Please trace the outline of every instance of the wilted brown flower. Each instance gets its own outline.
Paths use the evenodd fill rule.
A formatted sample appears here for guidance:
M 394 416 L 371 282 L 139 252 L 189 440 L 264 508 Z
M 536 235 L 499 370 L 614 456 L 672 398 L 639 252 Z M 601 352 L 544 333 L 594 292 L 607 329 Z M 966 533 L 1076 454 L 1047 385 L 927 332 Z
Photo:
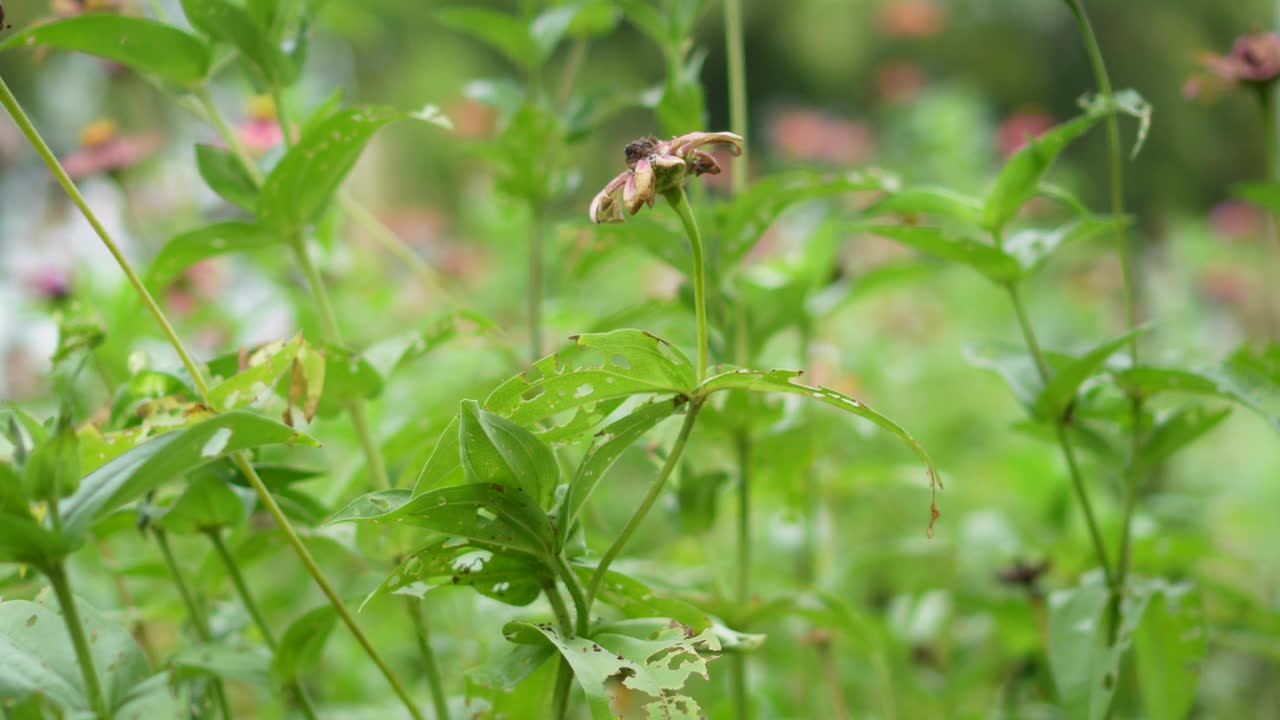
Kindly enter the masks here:
M 727 132 L 696 132 L 661 141 L 653 137 L 642 138 L 628 144 L 624 150 L 628 169 L 611 180 L 595 197 L 590 205 L 589 216 L 594 223 L 623 222 L 622 208 L 633 216 L 644 205 L 652 206 L 657 195 L 683 186 L 690 176 L 713 175 L 720 173 L 720 167 L 711 154 L 698 148 L 718 144 L 726 145 L 735 156 L 741 154 L 743 141 L 739 135 Z
M 129 136 L 119 135 L 113 120 L 101 119 L 85 127 L 80 134 L 80 149 L 66 156 L 62 161 L 65 171 L 74 179 L 101 173 L 112 173 L 134 165 L 153 153 L 160 145 L 160 137 L 153 133 Z

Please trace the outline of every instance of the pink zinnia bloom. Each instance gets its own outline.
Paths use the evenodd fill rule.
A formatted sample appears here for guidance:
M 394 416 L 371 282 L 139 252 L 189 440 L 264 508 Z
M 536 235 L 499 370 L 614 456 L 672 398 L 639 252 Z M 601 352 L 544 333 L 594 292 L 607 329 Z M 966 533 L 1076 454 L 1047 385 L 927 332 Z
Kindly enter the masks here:
M 284 138 L 277 116 L 276 108 L 271 98 L 266 96 L 256 96 L 250 100 L 248 107 L 248 116 L 238 124 L 236 131 L 240 141 L 254 156 L 260 156 L 282 142 Z
M 113 122 L 109 120 L 98 120 L 85 128 L 80 135 L 81 148 L 61 159 L 64 168 L 73 179 L 104 173 L 113 173 L 134 165 L 154 153 L 161 144 L 159 136 L 153 133 L 129 136 L 119 135 Z
M 800 108 L 790 108 L 778 112 L 771 118 L 768 133 L 772 145 L 778 148 L 788 159 L 807 160 L 823 160 L 840 165 L 854 165 L 864 163 L 875 149 L 875 137 L 870 127 L 865 124 L 842 119 L 822 111 Z

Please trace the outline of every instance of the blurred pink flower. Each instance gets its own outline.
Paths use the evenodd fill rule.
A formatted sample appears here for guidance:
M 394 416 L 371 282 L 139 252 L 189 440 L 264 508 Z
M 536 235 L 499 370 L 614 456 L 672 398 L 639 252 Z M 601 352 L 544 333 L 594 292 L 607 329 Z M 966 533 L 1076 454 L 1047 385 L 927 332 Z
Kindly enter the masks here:
M 27 286 L 33 294 L 41 299 L 54 302 L 59 302 L 69 297 L 72 289 L 72 278 L 71 273 L 67 268 L 55 265 L 46 265 L 31 272 L 24 279 Z
M 169 306 L 177 316 L 189 315 L 203 302 L 217 299 L 227 284 L 228 278 L 224 261 L 219 258 L 210 258 L 195 263 L 180 275 L 167 289 L 166 299 Z
M 1226 265 L 1206 268 L 1198 275 L 1197 284 L 1202 295 L 1209 301 L 1225 305 L 1243 305 L 1251 297 L 1256 296 L 1257 292 L 1254 282 L 1241 267 Z
M 1228 200 L 1215 205 L 1211 210 L 1209 216 L 1209 225 L 1215 233 L 1231 240 L 1251 239 L 1257 237 L 1261 232 L 1264 220 L 1264 213 L 1258 208 L 1242 201 Z
M 923 73 L 919 65 L 909 62 L 895 62 L 880 67 L 876 72 L 876 82 L 880 95 L 886 102 L 899 103 L 911 100 L 923 86 L 925 82 Z
M 114 173 L 136 164 L 155 152 L 161 144 L 160 137 L 155 133 L 127 136 L 118 134 L 114 122 L 105 119 L 96 121 L 83 129 L 80 138 L 81 148 L 63 158 L 62 163 L 68 174 L 74 179 L 102 173 Z
M 447 218 L 443 213 L 431 207 L 408 207 L 388 211 L 380 214 L 381 221 L 407 245 L 414 249 L 436 270 L 447 277 L 465 280 L 482 275 L 489 268 L 487 254 L 473 246 L 450 241 L 447 237 Z
M 767 132 L 771 144 L 790 159 L 807 160 L 824 160 L 836 165 L 857 165 L 865 162 L 874 152 L 875 140 L 872 129 L 867 124 L 841 119 L 823 111 L 801 108 L 787 108 L 774 113 L 770 120 Z
M 945 20 L 945 11 L 933 0 L 892 0 L 881 7 L 879 18 L 881 30 L 886 36 L 900 38 L 926 38 L 935 36 L 942 31 Z
M 1247 86 L 1260 87 L 1272 84 L 1280 75 L 1280 36 L 1273 32 L 1258 32 L 1240 36 L 1234 43 L 1231 51 L 1226 56 L 1204 51 L 1199 55 L 1198 62 L 1206 72 L 1191 76 L 1183 86 L 1183 95 L 1188 99 L 1213 99 L 1232 86 Z
M 61 18 L 72 17 L 91 12 L 118 12 L 124 9 L 124 3 L 119 0 L 52 0 L 50 7 L 54 15 Z
M 998 148 L 1002 157 L 1007 158 L 1026 146 L 1030 140 L 1054 126 L 1056 120 L 1051 116 L 1041 111 L 1033 109 L 1018 110 L 1004 119 L 998 130 Z
M 248 106 L 248 116 L 237 125 L 236 132 L 240 141 L 250 153 L 258 157 L 283 141 L 283 133 L 279 124 L 274 103 L 269 96 L 256 96 L 250 99 Z

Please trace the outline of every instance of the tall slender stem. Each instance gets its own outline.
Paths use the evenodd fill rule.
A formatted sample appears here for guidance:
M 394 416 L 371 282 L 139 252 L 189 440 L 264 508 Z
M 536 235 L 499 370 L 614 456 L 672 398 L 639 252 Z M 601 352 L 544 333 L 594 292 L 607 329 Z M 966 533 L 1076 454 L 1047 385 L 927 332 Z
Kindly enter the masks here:
M 406 605 L 413 624 L 425 675 L 428 683 L 437 720 L 448 720 L 449 711 L 438 663 L 430 642 L 430 631 L 421 609 L 422 601 L 414 597 L 406 597 Z
M 202 85 L 196 88 L 194 92 L 200 106 L 204 113 L 204 119 L 212 125 L 218 134 L 240 161 L 244 169 L 257 186 L 263 182 L 263 175 L 247 148 L 240 140 L 239 136 L 228 124 L 214 102 L 207 88 Z
M 111 714 L 104 696 L 84 629 L 65 570 L 65 566 L 61 561 L 46 569 L 45 573 L 53 588 L 62 613 L 62 618 L 72 642 L 92 712 L 101 720 L 110 720 Z
M 24 134 L 97 233 L 165 333 L 190 375 L 199 395 L 207 402 L 208 386 L 199 367 L 191 357 L 165 316 L 118 247 L 96 217 L 47 145 L 24 113 L 4 81 L 0 77 L 0 102 L 9 112 Z M 390 667 L 373 647 L 317 564 L 249 461 L 245 452 L 233 454 L 232 459 L 254 489 L 263 505 L 272 516 L 308 572 L 370 658 L 378 667 L 412 716 L 420 720 L 422 715 Z
M 742 0 L 724 0 L 724 17 L 729 93 L 730 130 L 744 139 L 747 137 L 747 104 L 745 58 L 742 11 Z M 731 186 L 734 193 L 739 193 L 746 187 L 749 170 L 745 154 L 731 165 Z
M 567 715 L 573 672 L 567 660 L 562 657 L 558 666 L 556 682 L 553 696 L 551 717 L 555 720 L 563 720 Z M 573 627 L 567 607 L 553 581 L 548 581 L 544 587 L 544 592 L 553 610 L 562 635 L 567 638 L 573 636 Z
M 283 89 L 277 85 L 272 90 L 272 100 L 276 115 L 277 121 L 280 127 L 283 146 L 286 151 L 290 149 L 293 145 L 292 126 L 285 99 Z
M 697 377 L 700 383 L 706 377 L 708 362 L 708 327 L 705 294 L 705 275 L 703 245 L 701 235 L 695 218 L 683 188 L 676 187 L 666 193 L 666 198 L 680 218 L 690 242 L 693 258 L 693 276 L 695 296 L 695 310 L 697 326 L 698 357 L 697 364 Z
M 23 110 L 2 77 L 0 77 L 0 103 L 9 113 L 20 130 L 44 162 L 64 191 L 76 206 L 118 264 L 180 358 L 200 395 L 207 395 L 208 388 L 197 363 L 188 352 L 172 326 L 148 290 L 67 173 Z
M 589 615 L 590 605 L 584 588 L 577 575 L 564 557 L 561 555 L 557 557 L 557 570 L 568 590 L 576 611 L 576 633 L 580 635 L 586 635 L 589 629 Z
M 751 475 L 750 471 L 751 455 L 751 440 L 749 434 L 742 429 L 734 433 L 735 454 L 739 472 L 738 493 L 737 564 L 738 575 L 737 580 L 737 601 L 740 607 L 744 607 L 749 601 L 750 593 L 751 539 L 750 504 Z
M 694 398 L 689 404 L 684 422 L 668 456 L 657 478 L 621 532 L 603 555 L 589 583 L 586 597 L 588 605 L 593 601 L 610 565 L 626 545 L 651 508 L 655 504 L 683 453 L 701 407 L 702 398 Z
M 203 610 L 189 586 L 177 562 L 167 538 L 167 533 L 158 527 L 153 527 L 152 531 L 172 579 L 177 588 L 186 608 L 187 613 L 198 638 L 205 643 L 211 643 L 213 638 L 210 626 Z M 223 683 L 220 677 L 215 676 L 212 681 L 213 694 L 220 708 L 221 715 L 225 720 L 229 720 L 233 717 Z
M 1074 490 L 1083 512 L 1095 552 L 1101 566 L 1109 588 L 1115 589 L 1115 579 L 1102 536 L 1072 445 L 1066 431 L 1066 425 L 1061 417 L 1054 418 L 1055 434 L 1068 467 L 1069 474 Z M 1009 285 L 1007 288 L 1027 346 L 1033 357 L 1042 383 L 1048 383 L 1051 373 L 1026 312 L 1020 293 L 1015 285 Z
M 210 529 L 206 533 L 230 578 L 242 603 L 269 649 L 275 652 L 277 648 L 277 642 L 271 628 L 253 597 L 236 560 L 230 552 L 217 529 Z M 288 685 L 295 698 L 299 709 L 308 720 L 316 720 L 317 716 L 310 699 L 300 681 L 294 680 Z
M 545 279 L 545 260 L 544 256 L 545 232 L 545 223 L 544 212 L 540 205 L 536 204 L 532 207 L 529 252 L 529 261 L 527 284 L 527 310 L 529 330 L 530 363 L 542 357 L 542 309 Z

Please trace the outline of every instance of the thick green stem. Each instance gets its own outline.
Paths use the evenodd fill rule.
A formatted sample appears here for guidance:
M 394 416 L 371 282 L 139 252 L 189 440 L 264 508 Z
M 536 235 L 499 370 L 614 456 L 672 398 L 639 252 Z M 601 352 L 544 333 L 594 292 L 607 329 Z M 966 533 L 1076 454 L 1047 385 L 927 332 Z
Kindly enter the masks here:
M 190 620 L 198 638 L 205 643 L 212 643 L 213 637 L 206 615 L 187 582 L 169 544 L 166 532 L 157 527 L 153 527 L 152 531 L 174 584 L 178 589 Z M 211 684 L 215 700 L 219 706 L 222 719 L 229 720 L 233 717 L 223 683 L 220 677 L 214 677 Z
M 750 595 L 751 535 L 750 508 L 750 485 L 751 439 L 749 434 L 742 429 L 734 433 L 734 443 L 739 476 L 738 481 L 737 568 L 737 600 L 741 608 L 748 603 Z
M 689 403 L 684 422 L 663 466 L 657 478 L 621 532 L 603 555 L 592 577 L 587 590 L 586 601 L 588 605 L 593 602 L 610 565 L 626 545 L 651 508 L 660 496 L 668 479 L 677 465 L 683 453 L 701 407 L 702 399 L 697 397 Z
M 693 275 L 698 348 L 697 377 L 700 383 L 706 377 L 709 353 L 708 346 L 708 327 L 705 294 L 705 275 L 703 245 L 701 235 L 693 212 L 688 202 L 687 196 L 682 188 L 676 187 L 664 195 L 680 218 L 690 242 L 693 258 Z
M 1115 589 L 1115 579 L 1102 536 L 1082 475 L 1075 457 L 1074 449 L 1067 434 L 1065 421 L 1060 417 L 1054 419 L 1055 434 L 1068 467 L 1069 475 L 1078 501 L 1083 512 L 1094 549 L 1109 588 Z M 1023 302 L 1016 286 L 1008 285 L 1008 292 L 1020 325 L 1024 339 L 1033 358 L 1042 383 L 1048 383 L 1051 376 L 1051 372 L 1029 320 Z
M 85 686 L 85 691 L 94 714 L 101 720 L 109 720 L 112 716 L 105 699 L 82 622 L 70 586 L 63 563 L 59 563 L 46 569 L 46 574 L 52 586 L 61 610 L 62 618 L 72 642 Z
M 747 104 L 745 58 L 742 13 L 742 0 L 724 0 L 724 18 L 729 92 L 730 130 L 744 139 L 747 137 Z M 746 187 L 749 171 L 745 153 L 731 165 L 731 186 L 734 193 L 739 193 Z
M 208 388 L 197 363 L 188 352 L 159 306 L 76 186 L 21 107 L 5 82 L 0 77 L 0 103 L 9 113 L 20 130 L 44 162 L 64 191 L 80 211 L 125 274 L 128 280 L 156 321 L 178 355 L 200 394 L 207 394 Z
M 557 571 L 568 590 L 575 607 L 576 615 L 576 634 L 585 636 L 589 630 L 589 618 L 590 604 L 587 598 L 585 590 L 579 578 L 562 554 L 557 559 Z
M 421 609 L 422 600 L 412 597 L 406 597 L 406 605 L 413 624 L 425 675 L 427 679 L 437 720 L 447 720 L 449 716 L 448 704 L 437 660 L 431 645 L 429 627 Z
M 568 662 L 562 656 L 557 672 L 556 683 L 553 696 L 551 716 L 554 720 L 562 720 L 567 717 L 569 697 L 573 675 L 572 669 Z M 573 627 L 567 607 L 553 581 L 549 581 L 544 587 L 544 591 L 556 617 L 562 635 L 567 638 L 573 636 Z

